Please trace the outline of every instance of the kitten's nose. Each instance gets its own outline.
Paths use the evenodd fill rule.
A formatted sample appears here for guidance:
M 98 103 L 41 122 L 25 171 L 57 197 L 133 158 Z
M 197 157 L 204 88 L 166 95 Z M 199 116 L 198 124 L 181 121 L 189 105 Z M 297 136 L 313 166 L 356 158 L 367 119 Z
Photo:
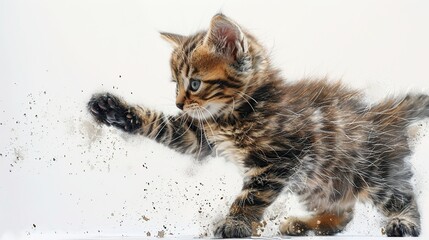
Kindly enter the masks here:
M 184 104 L 182 103 L 176 103 L 176 106 L 181 110 L 183 110 Z

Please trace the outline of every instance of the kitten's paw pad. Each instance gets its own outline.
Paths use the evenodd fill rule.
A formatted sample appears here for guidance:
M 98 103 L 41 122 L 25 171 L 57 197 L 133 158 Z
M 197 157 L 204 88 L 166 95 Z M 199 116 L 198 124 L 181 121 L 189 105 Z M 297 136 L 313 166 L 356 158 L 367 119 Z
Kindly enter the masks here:
M 110 126 L 111 125 L 115 126 L 129 132 L 133 131 L 141 127 L 141 123 L 138 117 L 135 113 L 133 109 L 122 103 L 120 99 L 109 93 L 101 94 L 94 95 L 88 103 L 88 107 L 89 111 L 98 121 Z
M 214 233 L 215 237 L 224 238 L 239 238 L 250 237 L 252 233 L 252 230 L 250 224 L 249 224 L 244 221 L 231 218 L 227 218 L 219 224 L 219 226 L 215 229 Z
M 308 231 L 309 230 L 307 224 L 299 219 L 294 217 L 289 217 L 291 218 L 286 219 L 286 221 L 281 224 L 280 229 L 281 234 L 285 235 L 296 236 L 301 236 L 306 235 L 306 234 Z
M 395 219 L 391 219 L 387 226 L 385 231 L 387 236 L 392 237 L 415 236 L 419 236 L 420 232 L 420 227 L 413 223 L 407 220 L 398 218 L 393 218 Z

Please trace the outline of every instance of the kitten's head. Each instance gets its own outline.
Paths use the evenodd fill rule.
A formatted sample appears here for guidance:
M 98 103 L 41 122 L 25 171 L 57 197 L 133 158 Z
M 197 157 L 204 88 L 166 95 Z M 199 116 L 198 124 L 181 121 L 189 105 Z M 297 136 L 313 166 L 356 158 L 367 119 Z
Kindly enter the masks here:
M 161 36 L 173 45 L 174 49 L 171 59 L 172 80 L 177 83 L 176 95 L 176 106 L 193 118 L 200 119 L 213 118 L 232 111 L 235 105 L 244 99 L 245 91 L 249 81 L 265 59 L 262 48 L 251 35 L 244 32 L 240 26 L 230 19 L 220 13 L 213 17 L 208 31 L 200 32 L 190 36 L 185 36 L 169 33 L 161 33 Z

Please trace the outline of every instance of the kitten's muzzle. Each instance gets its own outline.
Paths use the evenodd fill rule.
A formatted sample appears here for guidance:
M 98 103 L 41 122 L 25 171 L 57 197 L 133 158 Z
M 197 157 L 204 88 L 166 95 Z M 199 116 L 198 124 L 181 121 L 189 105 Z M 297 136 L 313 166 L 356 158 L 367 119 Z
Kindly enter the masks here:
M 176 103 L 176 106 L 181 110 L 183 110 L 184 106 L 184 103 Z

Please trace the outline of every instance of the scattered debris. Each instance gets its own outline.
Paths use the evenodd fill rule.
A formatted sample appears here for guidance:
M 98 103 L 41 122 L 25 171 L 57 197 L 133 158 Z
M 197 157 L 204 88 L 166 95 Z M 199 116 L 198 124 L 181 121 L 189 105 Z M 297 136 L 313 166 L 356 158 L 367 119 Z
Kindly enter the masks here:
M 160 238 L 164 238 L 165 234 L 165 231 L 163 230 L 159 231 L 158 232 L 157 237 Z
M 252 222 L 252 236 L 259 237 L 260 237 L 263 231 L 264 231 L 264 226 L 265 228 L 267 224 L 268 223 L 264 220 L 260 222 Z

